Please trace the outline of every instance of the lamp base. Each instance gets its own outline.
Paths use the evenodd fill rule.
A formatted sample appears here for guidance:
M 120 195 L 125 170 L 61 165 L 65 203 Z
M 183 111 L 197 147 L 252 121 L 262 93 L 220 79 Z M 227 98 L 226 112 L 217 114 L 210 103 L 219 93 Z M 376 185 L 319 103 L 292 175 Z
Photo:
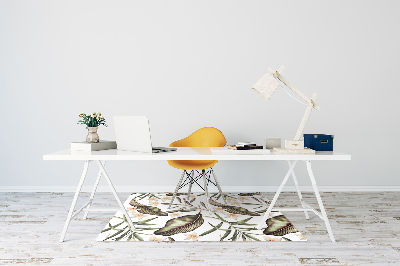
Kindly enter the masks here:
M 278 148 L 273 148 L 273 152 L 276 154 L 315 154 L 315 150 L 309 149 L 310 148 L 296 149 Z

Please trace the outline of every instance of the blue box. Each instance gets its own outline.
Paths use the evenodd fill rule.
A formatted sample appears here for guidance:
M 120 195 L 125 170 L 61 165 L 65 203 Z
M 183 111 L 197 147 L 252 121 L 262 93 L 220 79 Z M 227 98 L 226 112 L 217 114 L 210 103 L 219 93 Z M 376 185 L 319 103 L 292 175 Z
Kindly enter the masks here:
M 304 147 L 306 147 L 312 149 L 316 151 L 333 151 L 333 140 L 334 136 L 332 135 L 318 134 L 303 134 L 304 138 Z

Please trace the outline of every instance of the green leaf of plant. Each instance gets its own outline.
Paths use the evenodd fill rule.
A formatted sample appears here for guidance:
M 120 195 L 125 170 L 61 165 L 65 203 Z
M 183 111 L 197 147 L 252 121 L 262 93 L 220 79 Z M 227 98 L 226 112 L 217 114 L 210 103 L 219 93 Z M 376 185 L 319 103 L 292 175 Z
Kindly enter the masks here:
M 129 229 L 128 231 L 127 231 L 121 235 L 117 238 L 116 237 L 115 241 L 119 241 L 125 237 L 128 233 L 130 233 Z
M 126 221 L 123 221 L 115 225 L 114 226 L 109 223 L 110 228 L 116 230 L 121 230 L 116 228 L 121 225 Z
M 230 223 L 233 225 L 240 225 L 247 224 L 245 223 L 254 217 L 250 217 L 245 219 L 235 222 Z
M 133 236 L 140 241 L 144 241 L 142 237 L 140 237 L 140 235 L 136 233 L 133 233 Z
M 199 235 L 199 236 L 203 236 L 213 232 L 219 229 L 223 224 L 223 222 L 220 223 L 216 226 L 215 226 L 210 223 L 209 224 L 214 228 L 210 228 L 212 229 L 206 231 Z
M 242 233 L 242 234 L 251 239 L 257 241 L 262 241 L 260 240 L 259 239 L 255 237 L 250 234 L 244 233 Z
M 135 222 L 133 223 L 136 225 L 151 225 L 146 223 L 148 223 L 148 222 L 158 218 L 159 217 L 154 217 L 146 220 Z
M 231 230 L 227 230 L 223 236 L 221 237 L 220 241 L 223 241 L 231 232 Z
M 100 231 L 103 233 L 106 232 L 112 229 L 110 228 L 112 227 L 109 227 Z
M 230 239 L 233 241 L 236 241 L 238 234 L 238 232 L 235 228 L 235 231 L 233 235 Z
M 229 222 L 224 219 L 216 213 L 214 213 L 218 218 L 219 219 L 223 222 L 224 222 L 231 224 Z
M 124 232 L 124 229 L 123 229 L 121 230 L 120 230 L 113 234 L 104 239 L 104 241 L 105 241 L 118 235 Z

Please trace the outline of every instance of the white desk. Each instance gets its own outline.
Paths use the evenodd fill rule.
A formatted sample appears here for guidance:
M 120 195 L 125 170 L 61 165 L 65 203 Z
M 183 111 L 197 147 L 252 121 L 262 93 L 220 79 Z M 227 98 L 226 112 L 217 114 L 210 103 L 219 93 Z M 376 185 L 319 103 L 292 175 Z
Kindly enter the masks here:
M 70 210 L 61 235 L 60 242 L 63 242 L 69 224 L 72 218 L 76 216 L 81 211 L 85 210 L 84 218 L 85 220 L 89 211 L 110 211 L 112 210 L 90 209 L 101 175 L 104 175 L 115 197 L 131 228 L 135 228 L 116 192 L 108 175 L 105 169 L 105 162 L 111 160 L 125 161 L 156 160 L 228 160 L 271 161 L 288 161 L 289 168 L 268 209 L 258 227 L 260 229 L 266 225 L 265 221 L 271 211 L 304 211 L 307 220 L 309 218 L 308 211 L 313 212 L 324 221 L 329 235 L 332 242 L 336 242 L 334 238 L 315 180 L 311 167 L 311 161 L 352 160 L 350 155 L 337 152 L 317 152 L 313 155 L 274 154 L 260 155 L 250 155 L 226 154 L 212 154 L 210 148 L 204 147 L 199 148 L 177 148 L 177 152 L 161 153 L 146 153 L 112 150 L 94 151 L 90 152 L 65 150 L 49 154 L 43 156 L 43 160 L 76 160 L 85 161 L 83 172 L 71 205 Z M 298 161 L 305 161 L 308 172 L 321 212 L 318 212 L 303 200 L 294 171 L 294 167 Z M 96 161 L 100 168 L 97 178 L 90 197 L 90 200 L 74 213 L 75 206 L 86 175 L 90 161 Z M 273 208 L 282 190 L 290 176 L 293 178 L 295 184 L 302 208 L 293 208 L 289 209 L 281 208 L 277 209 Z

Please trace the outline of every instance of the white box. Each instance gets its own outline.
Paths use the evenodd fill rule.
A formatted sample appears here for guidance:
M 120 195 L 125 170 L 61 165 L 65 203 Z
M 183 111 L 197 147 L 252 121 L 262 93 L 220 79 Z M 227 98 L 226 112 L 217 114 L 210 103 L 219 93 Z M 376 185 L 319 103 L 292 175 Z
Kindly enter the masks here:
M 101 140 L 97 143 L 89 143 L 85 141 L 86 142 L 71 142 L 71 150 L 78 151 L 94 151 L 112 149 L 116 149 L 117 147 L 116 141 L 113 141 Z
M 281 147 L 281 138 L 265 138 L 265 149 L 271 149 Z
M 302 140 L 285 140 L 285 148 L 288 149 L 304 149 L 304 141 Z

